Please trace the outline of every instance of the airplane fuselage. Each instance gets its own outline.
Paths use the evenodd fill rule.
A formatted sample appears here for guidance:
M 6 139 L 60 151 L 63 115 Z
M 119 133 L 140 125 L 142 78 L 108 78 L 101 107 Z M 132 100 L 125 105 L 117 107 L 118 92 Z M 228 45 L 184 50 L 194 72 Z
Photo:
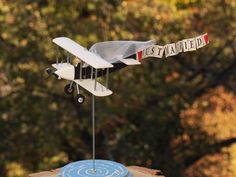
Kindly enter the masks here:
M 55 74 L 60 78 L 61 78 L 69 80 L 84 79 L 95 78 L 95 69 L 89 66 L 85 67 L 81 67 L 81 63 L 77 64 L 76 66 L 68 63 L 59 63 L 58 65 L 56 64 L 51 65 L 58 70 L 55 71 Z M 113 67 L 111 68 L 109 68 L 109 73 L 119 70 L 127 66 L 126 64 L 118 61 L 119 62 L 112 63 Z M 100 77 L 106 75 L 107 69 L 108 68 L 104 68 L 102 69 L 97 69 L 97 77 Z M 135 58 L 135 55 L 132 56 L 130 56 Z M 91 69 L 93 69 L 93 73 L 92 71 Z M 82 77 L 79 76 L 81 75 Z M 92 74 L 92 78 L 91 76 Z
M 91 73 L 92 73 L 91 71 L 92 67 L 88 67 L 90 66 L 83 68 L 82 67 L 82 79 L 86 79 L 91 78 Z M 111 73 L 115 71 L 119 70 L 127 66 L 126 64 L 122 63 L 113 63 L 114 67 L 110 68 L 109 69 L 109 73 Z M 80 73 L 80 64 L 76 65 L 78 66 L 74 66 L 74 71 L 75 69 L 74 76 L 74 80 L 79 79 L 81 78 L 80 75 L 81 71 Z M 106 69 L 98 69 L 97 72 L 97 77 L 105 76 L 107 71 Z M 96 77 L 95 76 L 95 73 L 93 68 L 93 74 L 92 78 Z

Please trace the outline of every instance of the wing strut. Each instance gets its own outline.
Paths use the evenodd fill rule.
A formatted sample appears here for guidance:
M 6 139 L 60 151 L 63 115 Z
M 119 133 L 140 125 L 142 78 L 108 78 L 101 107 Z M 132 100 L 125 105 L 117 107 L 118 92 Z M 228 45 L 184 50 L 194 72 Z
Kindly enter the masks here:
M 80 79 L 82 79 L 82 68 L 83 62 L 81 60 L 80 67 Z
M 108 91 L 109 78 L 109 68 L 107 68 L 106 71 L 106 88 Z
M 95 69 L 95 82 L 94 89 L 96 92 L 97 82 L 97 69 Z
M 77 79 L 73 81 L 78 84 L 82 87 L 84 88 L 95 96 L 104 97 L 102 96 L 107 96 L 112 94 L 112 91 L 108 89 L 109 70 L 110 69 L 106 68 L 106 86 L 104 86 L 97 81 L 98 73 L 101 71 L 91 66 L 91 78 L 85 79 Z M 103 72 L 102 70 L 101 72 Z
M 91 79 L 93 79 L 93 67 L 91 65 Z

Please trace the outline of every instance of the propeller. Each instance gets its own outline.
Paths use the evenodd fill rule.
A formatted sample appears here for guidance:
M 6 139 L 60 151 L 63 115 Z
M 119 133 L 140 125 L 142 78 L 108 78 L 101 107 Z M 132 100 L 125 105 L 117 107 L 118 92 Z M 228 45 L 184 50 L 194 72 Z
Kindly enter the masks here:
M 45 70 L 48 75 L 48 76 L 52 76 L 52 74 L 55 78 L 59 79 L 59 76 L 56 74 L 54 72 L 51 68 L 46 68 Z
M 50 68 L 46 68 L 45 70 L 48 75 L 51 76 L 53 73 L 52 69 Z

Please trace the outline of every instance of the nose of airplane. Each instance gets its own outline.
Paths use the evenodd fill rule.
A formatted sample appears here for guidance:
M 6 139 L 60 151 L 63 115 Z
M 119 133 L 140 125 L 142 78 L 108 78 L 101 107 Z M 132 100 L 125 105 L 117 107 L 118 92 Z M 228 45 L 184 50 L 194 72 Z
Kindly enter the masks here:
M 54 73 L 57 75 L 61 78 L 69 80 L 74 80 L 75 71 L 74 66 L 67 66 L 65 67 L 64 67 L 60 69 L 59 69 Z

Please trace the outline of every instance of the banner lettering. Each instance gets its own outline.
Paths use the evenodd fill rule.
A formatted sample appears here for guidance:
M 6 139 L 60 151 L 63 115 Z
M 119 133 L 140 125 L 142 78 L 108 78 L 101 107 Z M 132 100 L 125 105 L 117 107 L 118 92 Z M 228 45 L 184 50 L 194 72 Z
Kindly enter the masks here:
M 164 54 L 166 56 L 164 57 L 174 56 L 180 53 L 190 51 L 194 51 L 198 49 L 203 47 L 209 43 L 208 35 L 206 32 L 205 34 L 192 38 L 182 40 L 175 43 L 167 44 L 165 46 L 155 45 L 150 46 L 146 48 L 141 51 L 137 52 L 136 57 L 136 59 L 140 61 L 140 60 L 144 58 L 151 57 L 162 58 Z

